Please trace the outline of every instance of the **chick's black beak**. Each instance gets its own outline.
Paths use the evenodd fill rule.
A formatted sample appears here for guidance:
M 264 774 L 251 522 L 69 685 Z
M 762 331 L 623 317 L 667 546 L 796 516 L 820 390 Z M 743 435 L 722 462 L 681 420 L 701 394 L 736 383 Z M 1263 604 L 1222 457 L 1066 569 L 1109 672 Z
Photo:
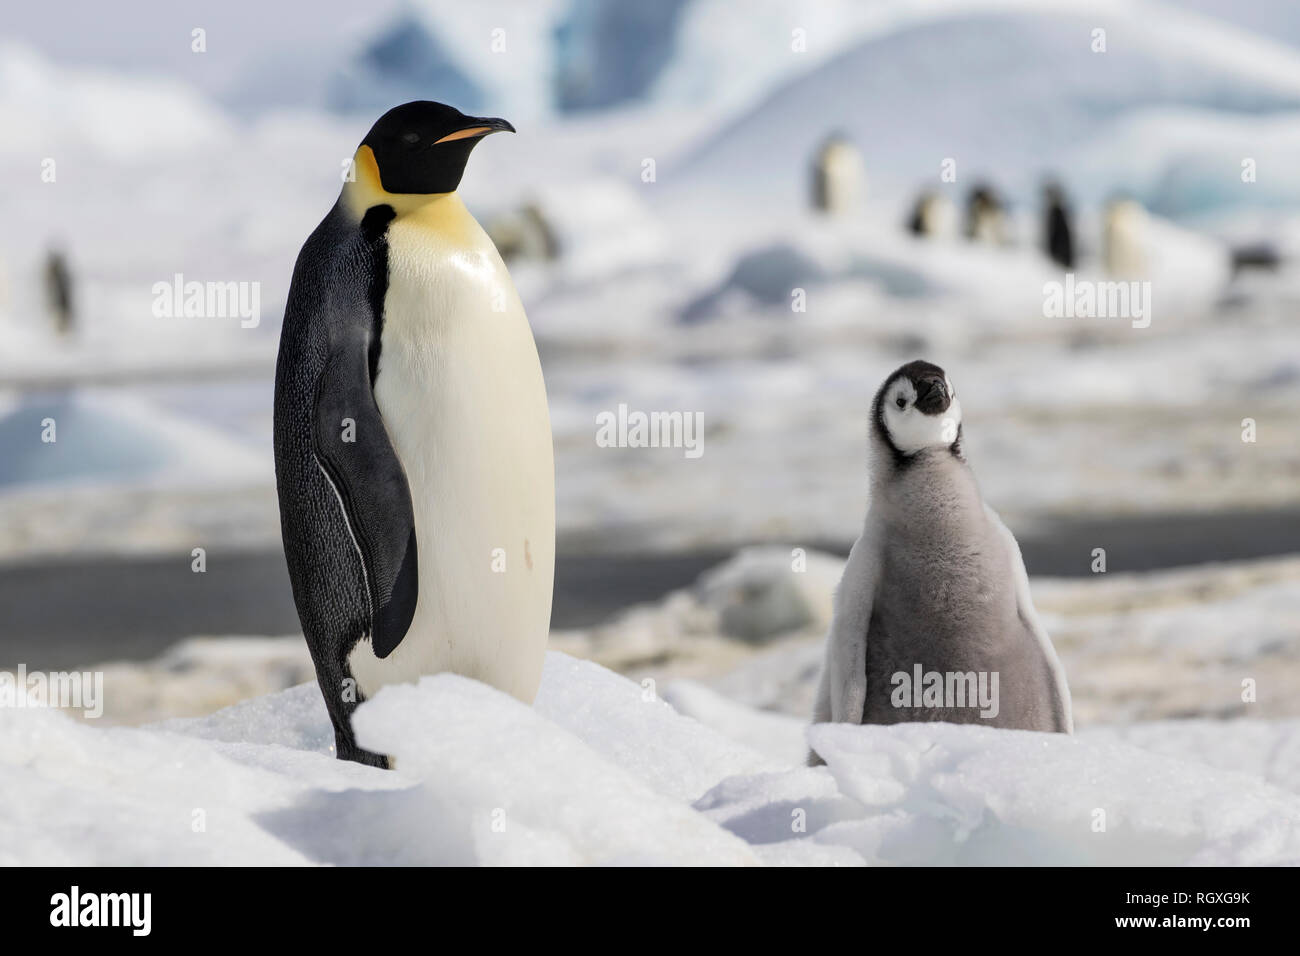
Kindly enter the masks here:
M 918 384 L 918 397 L 916 401 L 916 408 L 926 414 L 933 414 L 944 411 L 949 407 L 951 401 L 945 380 L 938 378 L 931 378 Z

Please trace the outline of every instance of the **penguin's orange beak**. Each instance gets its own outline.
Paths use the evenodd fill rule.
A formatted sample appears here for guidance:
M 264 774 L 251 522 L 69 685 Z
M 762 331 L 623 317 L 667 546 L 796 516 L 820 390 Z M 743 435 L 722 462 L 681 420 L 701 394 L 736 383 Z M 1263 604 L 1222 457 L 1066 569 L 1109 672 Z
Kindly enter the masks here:
M 487 118 L 479 117 L 470 119 L 471 125 L 448 134 L 434 142 L 438 144 L 458 140 L 487 135 L 494 132 L 503 131 L 516 132 L 515 128 L 507 120 L 491 117 Z

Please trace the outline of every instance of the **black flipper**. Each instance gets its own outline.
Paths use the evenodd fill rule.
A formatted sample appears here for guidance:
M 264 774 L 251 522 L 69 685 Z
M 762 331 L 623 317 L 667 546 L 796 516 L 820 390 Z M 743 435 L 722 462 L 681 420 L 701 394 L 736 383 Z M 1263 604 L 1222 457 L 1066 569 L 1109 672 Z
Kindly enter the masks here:
M 370 634 L 374 653 L 381 659 L 392 653 L 404 638 L 414 616 L 418 593 L 417 554 L 412 501 L 404 470 L 392 445 L 373 395 L 368 343 L 362 335 L 352 335 L 336 345 L 319 380 L 314 412 L 313 445 L 317 459 L 337 494 L 364 568 L 370 613 Z

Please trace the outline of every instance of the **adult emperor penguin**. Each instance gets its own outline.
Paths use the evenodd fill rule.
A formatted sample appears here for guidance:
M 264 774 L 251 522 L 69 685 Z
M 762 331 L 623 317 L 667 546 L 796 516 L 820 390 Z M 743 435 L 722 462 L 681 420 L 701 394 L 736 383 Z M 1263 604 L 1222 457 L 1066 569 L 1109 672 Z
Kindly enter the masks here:
M 843 216 L 851 213 L 861 204 L 866 192 L 866 170 L 861 151 L 844 134 L 834 133 L 823 142 L 814 157 L 811 173 L 811 200 L 814 211 L 833 216 Z
M 1073 269 L 1075 262 L 1075 252 L 1073 235 L 1071 210 L 1062 187 L 1054 181 L 1048 181 L 1043 188 L 1044 223 L 1043 246 L 1049 258 L 1067 271 Z
M 441 103 L 418 101 L 394 108 L 381 117 L 361 142 L 339 199 L 300 251 L 289 292 L 276 375 L 274 437 L 283 540 L 297 609 L 334 727 L 338 757 L 385 767 L 387 759 L 357 747 L 349 721 L 356 704 L 386 684 L 448 670 L 482 680 L 530 704 L 540 682 L 552 600 L 554 556 L 554 467 L 547 399 L 537 351 L 521 302 L 498 252 L 456 194 L 468 157 L 485 135 L 514 128 L 502 119 L 467 116 Z
M 1043 731 L 1072 732 L 1071 702 L 1063 670 L 1031 600 L 1025 567 L 1016 540 L 984 501 L 962 452 L 961 406 L 943 369 L 925 361 L 912 361 L 889 375 L 873 398 L 870 426 L 870 501 L 862 533 L 851 550 L 836 597 L 813 721 L 884 724 L 915 721 L 944 721 Z M 945 694 L 899 693 L 919 676 L 933 688 L 936 672 Z M 992 706 L 978 702 L 977 688 L 994 690 Z M 949 687 L 961 695 L 945 695 Z
M 925 190 L 918 195 L 908 221 L 908 229 L 913 235 L 930 238 L 947 238 L 955 233 L 956 213 L 951 201 L 942 193 L 932 190 Z
M 966 236 L 971 240 L 992 245 L 1002 245 L 1006 240 L 1006 219 L 1003 202 L 992 186 L 985 183 L 979 183 L 970 191 L 967 203 Z
M 1129 280 L 1140 279 L 1147 274 L 1147 259 L 1146 250 L 1148 241 L 1149 217 L 1143 206 L 1134 199 L 1126 197 L 1115 197 L 1106 204 L 1103 218 L 1102 249 L 1103 266 L 1110 276 Z

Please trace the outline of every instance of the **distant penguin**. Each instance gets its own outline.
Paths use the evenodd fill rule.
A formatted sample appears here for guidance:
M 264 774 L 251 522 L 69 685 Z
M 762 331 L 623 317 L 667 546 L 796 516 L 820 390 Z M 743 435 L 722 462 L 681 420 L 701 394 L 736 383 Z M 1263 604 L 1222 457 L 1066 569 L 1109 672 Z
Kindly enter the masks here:
M 1253 269 L 1275 272 L 1282 266 L 1283 257 L 1277 246 L 1268 240 L 1262 240 L 1257 242 L 1241 244 L 1231 248 L 1232 273 L 1234 276 L 1244 271 Z
M 1003 204 L 995 190 L 987 184 L 979 184 L 973 188 L 969 195 L 967 204 L 966 237 L 974 241 L 994 245 L 1000 245 L 1006 241 L 1006 225 Z
M 1031 601 L 1026 571 L 1015 538 L 983 500 L 961 449 L 961 407 L 942 368 L 916 360 L 891 373 L 873 398 L 870 425 L 870 500 L 863 530 L 851 551 L 837 592 L 813 721 L 884 724 L 939 720 L 1038 731 L 1072 732 L 1071 701 L 1063 669 Z M 943 693 L 918 705 L 916 677 L 941 674 Z M 995 704 L 985 710 L 971 701 L 982 678 Z
M 1139 279 L 1147 274 L 1147 261 L 1146 246 L 1148 241 L 1149 221 L 1146 210 L 1135 200 L 1128 198 L 1119 198 L 1108 203 L 1104 212 L 1102 252 L 1103 264 L 1106 272 L 1113 277 L 1125 279 Z
M 502 119 L 467 116 L 443 104 L 421 101 L 393 108 L 375 123 L 354 155 L 355 176 L 300 252 L 288 296 L 276 374 L 274 439 L 283 540 L 297 608 L 334 728 L 338 757 L 385 767 L 387 758 L 358 748 L 349 720 L 357 704 L 386 685 L 448 670 L 476 678 L 531 704 L 540 682 L 552 601 L 555 519 L 553 452 L 545 387 L 534 339 L 517 293 L 497 251 L 456 193 L 472 149 L 488 134 L 514 128 Z
M 560 254 L 560 244 L 553 228 L 539 203 L 534 201 L 525 204 L 517 210 L 495 218 L 486 224 L 488 234 L 504 260 L 510 262 L 515 259 L 548 262 L 558 259 Z
M 1044 215 L 1044 248 L 1049 258 L 1068 271 L 1074 268 L 1075 254 L 1072 225 L 1072 215 L 1062 188 L 1056 182 L 1049 182 L 1043 188 Z
M 908 230 L 914 235 L 927 238 L 938 238 L 951 236 L 955 231 L 955 211 L 952 204 L 944 194 L 931 190 L 926 190 L 917 196 L 908 221 Z
M 47 255 L 44 270 L 44 279 L 47 301 L 52 323 L 57 334 L 61 336 L 67 336 L 72 332 L 75 324 L 75 315 L 71 273 L 65 254 L 61 250 L 51 249 Z
M 855 210 L 866 196 L 865 165 L 859 149 L 843 135 L 833 134 L 825 140 L 815 156 L 812 171 L 812 205 L 815 210 L 833 216 L 842 215 Z

